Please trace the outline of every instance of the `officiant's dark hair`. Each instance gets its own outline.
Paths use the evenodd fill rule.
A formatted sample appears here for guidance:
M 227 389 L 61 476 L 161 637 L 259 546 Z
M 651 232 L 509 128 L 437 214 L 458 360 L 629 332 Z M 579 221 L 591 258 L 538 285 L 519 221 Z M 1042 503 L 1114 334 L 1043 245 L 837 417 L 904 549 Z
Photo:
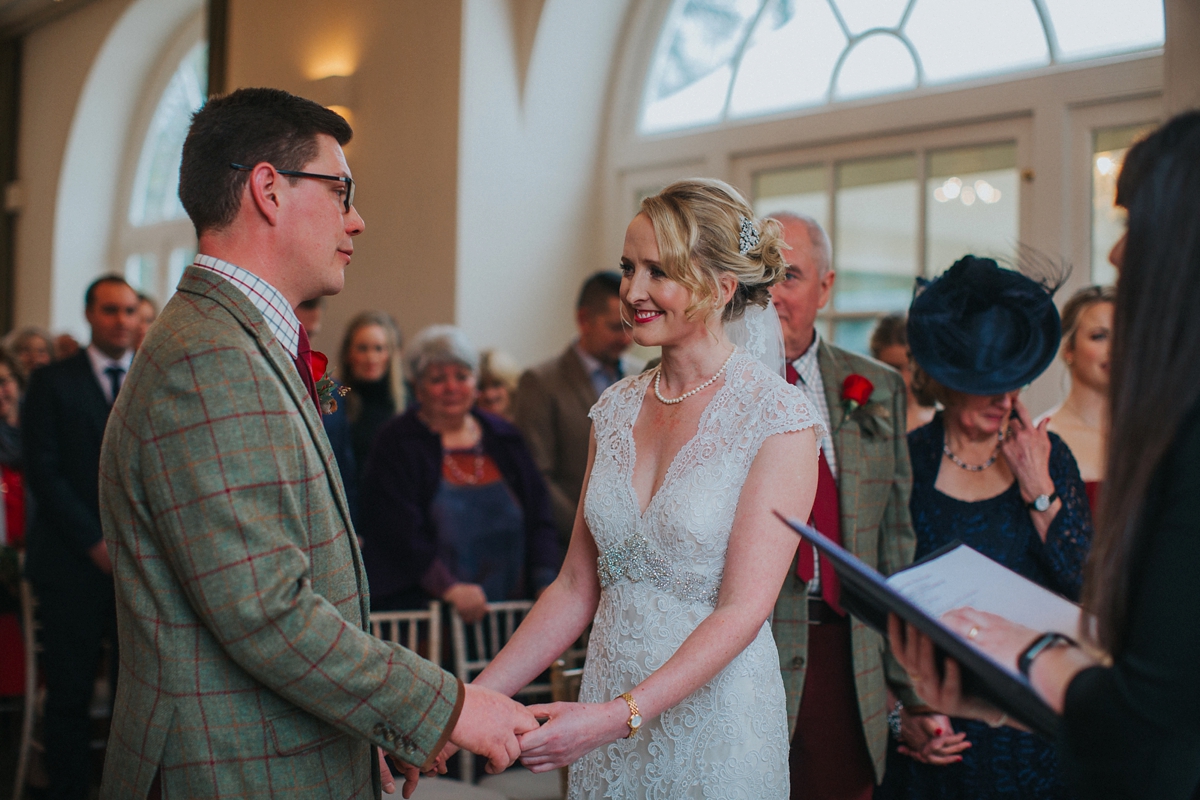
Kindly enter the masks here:
M 301 170 L 319 153 L 318 134 L 328 134 L 344 147 L 353 136 L 352 128 L 340 115 L 314 102 L 277 89 L 263 88 L 245 88 L 210 100 L 194 115 L 183 148 L 179 180 L 179 197 L 198 234 L 211 230 L 217 230 L 231 224 L 239 209 L 242 194 L 250 172 L 232 168 L 231 163 L 253 167 L 265 161 L 280 170 Z M 288 177 L 292 184 L 301 179 Z
M 1196 412 L 1200 398 L 1200 320 L 1195 312 L 1200 306 L 1200 111 L 1177 116 L 1129 151 L 1125 169 L 1135 168 L 1133 173 L 1121 175 L 1121 200 L 1129 212 L 1127 242 L 1116 291 L 1110 390 L 1111 420 L 1106 473 L 1091 556 L 1087 568 L 1083 598 L 1085 606 L 1096 615 L 1095 642 L 1111 653 L 1118 653 L 1127 641 L 1131 575 L 1152 532 L 1143 518 L 1146 494 L 1186 415 Z

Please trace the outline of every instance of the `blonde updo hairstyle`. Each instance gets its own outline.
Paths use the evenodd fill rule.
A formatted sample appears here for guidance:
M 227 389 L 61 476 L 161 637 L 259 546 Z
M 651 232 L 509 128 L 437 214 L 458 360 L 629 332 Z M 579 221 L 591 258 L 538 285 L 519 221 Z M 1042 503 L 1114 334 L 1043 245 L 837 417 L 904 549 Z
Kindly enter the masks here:
M 653 224 L 663 272 L 670 279 L 691 291 L 694 300 L 685 311 L 689 318 L 703 310 L 716 308 L 721 299 L 720 273 L 728 273 L 737 279 L 738 287 L 720 315 L 724 322 L 735 320 L 751 305 L 765 307 L 769 299 L 769 287 L 785 277 L 787 266 L 782 250 L 786 249 L 779 222 L 770 219 L 756 220 L 751 208 L 734 188 L 719 180 L 696 178 L 676 182 L 642 201 L 641 210 Z M 744 254 L 740 253 L 739 238 L 742 218 L 750 220 L 759 235 L 759 242 Z

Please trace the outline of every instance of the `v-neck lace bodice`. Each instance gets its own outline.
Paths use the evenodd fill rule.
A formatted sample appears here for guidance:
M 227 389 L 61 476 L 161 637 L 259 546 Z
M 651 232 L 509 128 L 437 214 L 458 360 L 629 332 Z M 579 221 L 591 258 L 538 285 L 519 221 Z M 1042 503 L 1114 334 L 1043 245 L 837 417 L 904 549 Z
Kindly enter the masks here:
M 584 503 L 585 518 L 599 550 L 598 569 L 602 593 L 593 628 L 581 690 L 584 702 L 605 702 L 631 689 L 661 667 L 716 605 L 733 520 L 747 474 L 764 440 L 773 435 L 819 425 L 817 413 L 803 395 L 742 351 L 730 361 L 725 382 L 709 401 L 694 436 L 675 454 L 662 481 L 643 512 L 631 479 L 636 456 L 632 431 L 653 374 L 629 377 L 607 390 L 592 411 L 597 450 Z M 569 798 L 786 798 L 788 741 L 785 701 L 776 648 L 767 623 L 750 645 L 705 686 L 646 725 L 635 740 L 621 740 L 591 752 L 572 767 Z

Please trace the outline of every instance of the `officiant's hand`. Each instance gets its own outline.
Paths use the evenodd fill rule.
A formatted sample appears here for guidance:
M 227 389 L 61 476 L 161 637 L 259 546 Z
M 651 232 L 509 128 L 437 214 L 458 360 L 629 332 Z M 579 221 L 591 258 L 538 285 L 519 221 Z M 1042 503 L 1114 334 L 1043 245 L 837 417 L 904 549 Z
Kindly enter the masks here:
M 493 775 L 507 769 L 521 754 L 521 748 L 517 737 L 521 734 L 538 729 L 538 723 L 531 711 L 521 704 L 492 690 L 473 684 L 466 684 L 463 708 L 449 740 L 457 746 L 489 759 L 485 770 Z
M 539 719 L 549 719 L 541 728 L 520 736 L 522 764 L 534 773 L 545 772 L 571 764 L 592 750 L 628 735 L 629 706 L 622 698 L 604 703 L 570 703 L 562 702 L 529 706 L 529 710 Z
M 889 614 L 888 626 L 890 643 L 894 656 L 912 680 L 914 691 L 931 707 L 950 716 L 974 719 L 998 725 L 1004 715 L 992 705 L 976 698 L 963 695 L 961 688 L 961 671 L 957 662 L 949 658 L 944 659 L 944 678 L 939 671 L 933 641 L 915 627 L 902 621 L 894 614 Z

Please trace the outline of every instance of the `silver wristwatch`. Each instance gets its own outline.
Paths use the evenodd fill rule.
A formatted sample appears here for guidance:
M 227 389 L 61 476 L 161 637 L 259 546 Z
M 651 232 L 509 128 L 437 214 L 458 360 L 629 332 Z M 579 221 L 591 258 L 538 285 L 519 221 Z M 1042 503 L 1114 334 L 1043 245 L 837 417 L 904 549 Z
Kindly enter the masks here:
M 1033 501 L 1026 505 L 1029 509 L 1041 512 L 1047 511 L 1056 499 L 1060 498 L 1056 490 L 1049 494 L 1041 494 L 1035 497 Z

